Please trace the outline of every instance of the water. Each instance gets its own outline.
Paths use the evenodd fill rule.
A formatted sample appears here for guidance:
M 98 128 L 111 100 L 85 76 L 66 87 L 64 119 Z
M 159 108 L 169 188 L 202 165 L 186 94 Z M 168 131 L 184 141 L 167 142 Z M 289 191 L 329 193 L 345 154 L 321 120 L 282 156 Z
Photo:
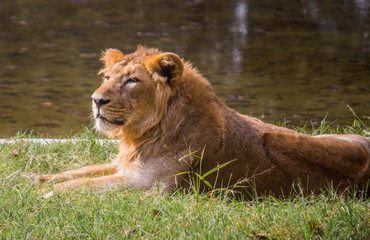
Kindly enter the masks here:
M 132 52 L 139 43 L 166 51 L 171 51 L 193 62 L 213 85 L 217 95 L 229 105 L 242 113 L 264 118 L 265 121 L 275 122 L 279 120 L 286 120 L 294 125 L 319 122 L 328 113 L 327 119 L 338 125 L 350 125 L 353 120 L 353 115 L 346 105 L 350 105 L 366 124 L 370 126 L 370 0 L 327 0 L 275 1 L 271 0 L 255 1 L 240 0 L 228 1 L 185 0 L 179 1 L 164 0 L 112 1 L 84 0 L 49 1 L 33 0 L 1 0 L 0 5 L 0 137 L 13 135 L 20 130 L 29 130 L 49 136 L 59 136 L 80 130 L 81 126 L 88 125 L 91 106 L 90 96 L 101 80 L 96 74 L 101 66 L 98 59 L 101 51 L 109 47 L 121 49 L 125 52 Z

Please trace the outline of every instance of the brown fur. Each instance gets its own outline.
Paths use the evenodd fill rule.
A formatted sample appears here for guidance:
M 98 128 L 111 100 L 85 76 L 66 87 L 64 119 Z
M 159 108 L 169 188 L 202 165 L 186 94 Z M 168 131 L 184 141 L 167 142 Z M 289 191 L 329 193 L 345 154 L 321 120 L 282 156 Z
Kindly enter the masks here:
M 208 81 L 201 76 L 196 69 L 173 53 L 163 53 L 157 50 L 139 46 L 136 52 L 126 55 L 115 49 L 108 49 L 102 57 L 105 67 L 99 72 L 105 74 L 104 82 L 93 94 L 93 110 L 97 129 L 110 137 L 120 139 L 119 154 L 111 164 L 86 166 L 80 169 L 49 175 L 33 175 L 38 181 L 67 180 L 66 182 L 54 185 L 54 189 L 68 189 L 81 186 L 88 186 L 102 188 L 114 188 L 122 186 L 129 188 L 150 188 L 159 183 L 163 183 L 167 191 L 181 185 L 186 186 L 190 183 L 187 174 L 177 174 L 192 170 L 204 173 L 222 164 L 232 161 L 228 165 L 206 177 L 207 181 L 215 187 L 232 187 L 238 185 L 255 186 L 258 192 L 279 195 L 283 192 L 287 194 L 295 182 L 300 181 L 310 191 L 317 191 L 330 181 L 341 190 L 352 184 L 364 186 L 370 178 L 370 141 L 366 138 L 354 135 L 327 135 L 312 137 L 287 129 L 264 123 L 254 118 L 242 115 L 229 108 L 216 97 Z M 93 175 L 104 175 L 96 178 L 86 178 Z M 202 154 L 202 161 L 196 158 Z M 251 189 L 246 187 L 247 192 Z

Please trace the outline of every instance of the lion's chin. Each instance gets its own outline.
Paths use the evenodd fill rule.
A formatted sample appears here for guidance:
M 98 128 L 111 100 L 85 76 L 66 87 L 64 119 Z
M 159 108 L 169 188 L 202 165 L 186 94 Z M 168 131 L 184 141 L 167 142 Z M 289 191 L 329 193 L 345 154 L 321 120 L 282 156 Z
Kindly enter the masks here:
M 125 124 L 125 121 L 113 122 L 109 121 L 104 118 L 96 118 L 95 121 L 95 129 L 100 132 L 107 135 L 111 135 L 111 133 L 116 131 L 120 128 Z

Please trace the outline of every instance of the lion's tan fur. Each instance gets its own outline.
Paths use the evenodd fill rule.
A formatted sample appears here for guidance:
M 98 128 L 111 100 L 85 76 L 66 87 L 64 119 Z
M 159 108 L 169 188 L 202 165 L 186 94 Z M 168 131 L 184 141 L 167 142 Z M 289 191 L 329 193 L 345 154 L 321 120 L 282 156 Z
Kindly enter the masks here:
M 292 184 L 299 181 L 310 191 L 317 191 L 330 181 L 339 189 L 343 189 L 352 184 L 363 186 L 370 180 L 370 141 L 366 138 L 354 135 L 330 135 L 312 137 L 298 133 L 292 130 L 264 123 L 254 118 L 240 114 L 229 108 L 218 99 L 207 80 L 200 75 L 196 69 L 173 53 L 163 53 L 156 49 L 150 49 L 140 46 L 136 52 L 126 55 L 115 49 L 107 49 L 102 58 L 105 67 L 99 72 L 107 78 L 93 95 L 93 108 L 97 129 L 111 137 L 121 139 L 117 158 L 110 164 L 88 166 L 80 169 L 54 174 L 37 176 L 38 181 L 63 180 L 69 181 L 55 185 L 55 189 L 68 189 L 80 186 L 87 186 L 103 188 L 123 187 L 134 188 L 150 188 L 159 182 L 164 184 L 167 190 L 180 186 L 187 186 L 189 182 L 188 175 L 177 175 L 190 170 L 204 173 L 224 163 L 231 161 L 227 166 L 205 178 L 215 187 L 227 187 L 231 188 L 237 184 L 247 186 L 244 190 L 250 191 L 252 184 L 259 193 L 286 194 L 290 191 Z M 98 173 L 103 176 L 92 178 L 84 178 Z M 196 157 L 203 154 L 201 161 Z

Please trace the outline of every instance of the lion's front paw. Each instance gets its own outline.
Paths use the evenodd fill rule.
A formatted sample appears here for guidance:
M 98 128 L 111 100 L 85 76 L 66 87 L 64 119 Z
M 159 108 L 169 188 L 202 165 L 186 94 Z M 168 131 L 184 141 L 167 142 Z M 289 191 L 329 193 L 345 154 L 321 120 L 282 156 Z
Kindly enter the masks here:
M 33 173 L 23 173 L 22 176 L 23 177 L 36 184 L 40 184 L 41 183 L 49 180 L 49 179 L 48 175 Z

